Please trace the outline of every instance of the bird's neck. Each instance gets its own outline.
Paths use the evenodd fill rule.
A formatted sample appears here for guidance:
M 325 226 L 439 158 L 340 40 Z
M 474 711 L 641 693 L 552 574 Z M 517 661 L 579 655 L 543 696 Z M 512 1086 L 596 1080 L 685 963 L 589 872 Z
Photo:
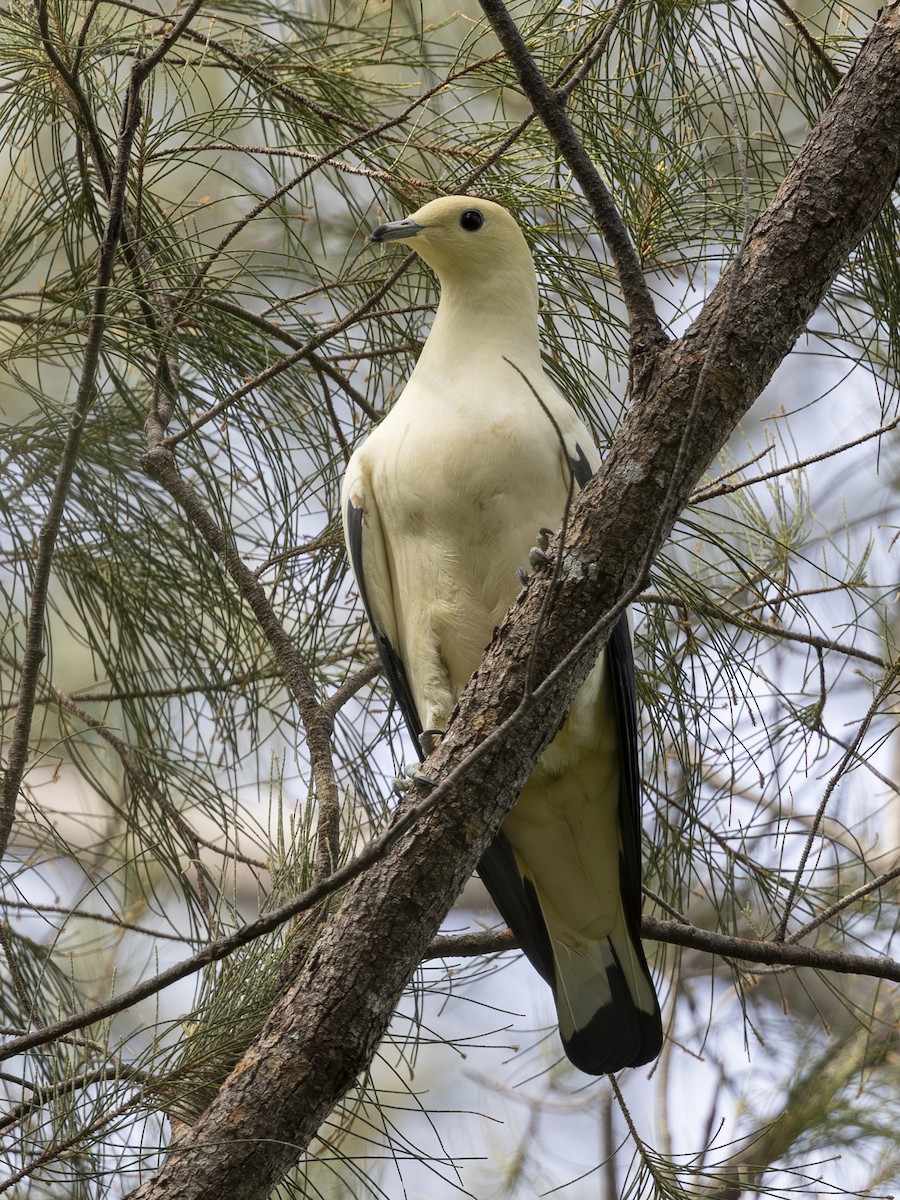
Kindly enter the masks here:
M 437 312 L 417 367 L 420 371 L 459 369 L 469 372 L 481 365 L 495 364 L 499 359 L 507 358 L 527 374 L 540 369 L 540 347 L 538 333 L 538 300 L 536 284 L 530 279 L 510 281 L 509 287 L 498 287 L 495 280 L 490 288 L 458 287 L 444 283 Z

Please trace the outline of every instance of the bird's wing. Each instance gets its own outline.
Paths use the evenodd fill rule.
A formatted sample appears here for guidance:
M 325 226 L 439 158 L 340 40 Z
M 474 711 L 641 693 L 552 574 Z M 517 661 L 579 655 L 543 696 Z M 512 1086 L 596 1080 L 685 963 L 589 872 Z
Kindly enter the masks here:
M 613 630 L 606 648 L 607 660 L 614 704 L 620 752 L 619 817 L 621 845 L 620 890 L 627 927 L 635 943 L 639 948 L 642 905 L 641 880 L 642 871 L 641 850 L 641 796 L 633 647 L 627 615 L 623 613 Z
M 619 817 L 621 844 L 620 889 L 627 927 L 636 947 L 641 950 L 640 930 L 642 909 L 641 879 L 642 875 L 641 842 L 641 797 L 634 658 L 631 631 L 627 614 L 623 613 L 612 630 L 606 649 L 607 661 L 618 735 L 620 780 L 619 787 Z M 570 451 L 569 461 L 579 487 L 583 489 L 593 473 L 583 449 L 576 442 L 574 459 Z
M 591 1020 L 564 1039 L 567 1056 L 590 1073 L 605 1073 L 626 1066 L 638 1067 L 655 1059 L 662 1047 L 662 1027 L 660 1009 L 641 940 L 642 891 L 641 828 L 641 796 L 633 646 L 628 616 L 624 612 L 616 623 L 606 647 L 607 672 L 615 716 L 619 751 L 618 829 L 619 833 L 618 884 L 620 907 L 607 939 L 596 946 L 609 992 L 605 1002 L 595 993 L 596 1012 Z M 575 986 L 584 967 L 575 962 Z
M 342 491 L 342 503 L 345 541 L 348 548 L 353 574 L 370 624 L 374 633 L 377 648 L 385 673 L 415 746 L 419 748 L 422 729 L 405 667 L 399 652 L 398 620 L 394 600 L 390 568 L 377 504 L 363 463 L 354 455 L 348 468 Z
M 613 630 L 606 648 L 605 683 L 616 728 L 618 795 L 605 796 L 601 775 L 586 787 L 595 804 L 616 806 L 618 830 L 618 903 L 609 909 L 585 910 L 585 920 L 596 918 L 609 922 L 607 934 L 594 941 L 584 941 L 556 918 L 548 922 L 539 892 L 542 886 L 551 890 L 543 899 L 553 905 L 563 900 L 555 894 L 553 866 L 545 862 L 550 843 L 537 848 L 531 868 L 544 861 L 539 884 L 521 858 L 527 847 L 517 843 L 524 830 L 516 825 L 514 808 L 509 837 L 503 828 L 480 860 L 479 874 L 532 964 L 554 989 L 566 1053 L 583 1070 L 595 1074 L 640 1065 L 656 1057 L 662 1044 L 659 1010 L 640 939 L 641 901 L 641 850 L 639 753 L 632 640 L 628 616 L 623 613 Z M 579 489 L 591 478 L 595 447 L 567 438 L 566 456 Z M 605 844 L 615 834 L 610 830 L 598 852 L 606 851 L 607 869 L 597 860 L 594 870 L 615 872 L 615 844 Z M 574 874 L 579 870 L 577 858 L 570 865 Z M 550 802 L 550 813 L 562 797 Z
M 538 897 L 531 881 L 521 874 L 510 840 L 501 829 L 479 861 L 478 873 L 501 915 L 515 934 L 523 951 L 536 969 L 551 986 L 555 986 L 555 969 L 553 949 Z M 563 430 L 567 464 L 578 490 L 582 489 L 592 476 L 599 458 L 593 443 L 579 421 L 578 426 L 568 437 Z M 638 895 L 640 895 L 640 875 L 638 875 Z

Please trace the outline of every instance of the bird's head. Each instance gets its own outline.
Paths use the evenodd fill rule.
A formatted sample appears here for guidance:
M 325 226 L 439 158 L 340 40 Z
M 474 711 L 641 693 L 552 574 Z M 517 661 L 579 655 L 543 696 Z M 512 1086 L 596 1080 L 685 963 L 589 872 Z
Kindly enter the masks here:
M 371 235 L 371 241 L 378 243 L 395 241 L 410 245 L 437 273 L 443 286 L 458 284 L 472 289 L 516 284 L 536 290 L 533 262 L 525 239 L 517 223 L 506 210 L 494 202 L 462 196 L 450 196 L 431 201 L 407 218 L 378 226 Z

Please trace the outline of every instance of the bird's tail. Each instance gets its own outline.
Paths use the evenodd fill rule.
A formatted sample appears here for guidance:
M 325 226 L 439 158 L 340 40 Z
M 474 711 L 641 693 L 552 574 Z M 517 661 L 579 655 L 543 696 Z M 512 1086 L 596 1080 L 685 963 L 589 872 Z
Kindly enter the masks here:
M 561 1036 L 567 1056 L 579 1069 L 590 1074 L 603 1074 L 648 1063 L 658 1055 L 662 1042 L 661 1015 L 641 942 L 631 936 L 620 905 L 613 927 L 607 936 L 595 941 L 587 941 L 547 921 L 553 951 L 555 972 L 554 989 Z

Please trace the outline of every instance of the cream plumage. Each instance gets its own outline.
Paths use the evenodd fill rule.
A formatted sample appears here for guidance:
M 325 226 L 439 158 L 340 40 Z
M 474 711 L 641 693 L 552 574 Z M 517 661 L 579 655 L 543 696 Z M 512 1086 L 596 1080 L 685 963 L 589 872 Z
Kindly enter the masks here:
M 433 327 L 410 379 L 390 413 L 353 455 L 344 479 L 342 506 L 351 564 L 389 679 L 417 747 L 424 731 L 444 730 L 455 703 L 520 587 L 517 577 L 540 528 L 560 525 L 571 474 L 582 487 L 600 462 L 588 430 L 543 373 L 537 329 L 538 292 L 532 259 L 519 226 L 503 208 L 488 201 L 451 197 L 431 202 L 407 219 L 378 227 L 371 240 L 408 242 L 438 274 L 442 294 Z M 660 1012 L 640 941 L 640 801 L 631 635 L 624 616 L 573 703 L 563 727 L 543 755 L 478 871 L 528 957 L 554 990 L 563 1045 L 573 1064 L 594 1075 L 648 1062 L 660 1051 Z M 558 436 L 532 389 L 552 415 L 563 437 Z

